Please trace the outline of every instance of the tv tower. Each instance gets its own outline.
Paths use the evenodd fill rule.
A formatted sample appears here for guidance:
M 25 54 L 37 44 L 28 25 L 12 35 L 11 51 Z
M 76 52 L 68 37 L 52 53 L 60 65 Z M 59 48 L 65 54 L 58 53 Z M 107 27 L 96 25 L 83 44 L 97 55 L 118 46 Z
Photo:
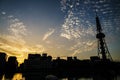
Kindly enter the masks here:
M 102 31 L 102 29 L 99 18 L 96 14 L 96 22 L 97 32 L 96 37 L 98 40 L 98 56 L 103 60 L 109 60 L 107 59 L 112 60 L 112 58 L 109 52 L 107 45 L 105 41 L 105 35 Z

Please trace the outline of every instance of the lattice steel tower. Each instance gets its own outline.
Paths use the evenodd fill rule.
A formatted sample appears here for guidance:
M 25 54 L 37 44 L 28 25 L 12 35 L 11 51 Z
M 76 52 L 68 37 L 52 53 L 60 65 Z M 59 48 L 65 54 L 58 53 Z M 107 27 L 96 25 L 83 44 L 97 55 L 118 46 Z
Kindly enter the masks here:
M 109 52 L 107 45 L 105 41 L 105 35 L 102 31 L 102 29 L 99 18 L 96 14 L 96 22 L 97 32 L 96 37 L 98 40 L 98 55 L 101 59 L 105 60 L 109 60 L 107 59 L 112 60 L 112 58 Z

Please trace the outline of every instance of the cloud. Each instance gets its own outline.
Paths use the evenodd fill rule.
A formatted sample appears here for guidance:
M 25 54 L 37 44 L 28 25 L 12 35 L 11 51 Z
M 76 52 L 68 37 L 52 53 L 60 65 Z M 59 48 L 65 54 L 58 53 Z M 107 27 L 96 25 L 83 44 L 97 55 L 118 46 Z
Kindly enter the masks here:
M 55 29 L 50 28 L 49 30 L 44 36 L 42 40 L 44 41 L 45 40 L 55 32 Z
M 66 1 L 68 0 L 61 0 L 61 7 L 62 5 L 61 9 L 63 12 L 66 8 Z
M 7 13 L 5 12 L 1 12 L 2 15 L 5 15 Z
M 19 52 L 22 47 L 23 46 L 15 42 L 12 42 L 10 38 L 9 39 L 7 35 L 6 37 L 0 36 L 0 43 L 1 41 L 0 51 L 6 52 L 10 57 L 12 55 L 17 56 L 21 56 L 22 54 L 23 53 L 19 53 L 18 51 L 19 49 Z M 16 51 L 17 51 L 17 52 L 16 53 Z
M 81 5 L 77 4 L 80 2 L 78 0 L 78 2 L 70 0 L 68 1 L 68 0 L 64 2 L 64 0 L 63 1 L 61 4 L 63 5 L 62 9 L 66 10 L 67 14 L 64 16 L 66 16 L 63 24 L 61 28 L 61 32 L 60 36 L 65 38 L 73 42 L 73 45 L 69 46 L 69 50 L 74 53 L 70 54 L 73 56 L 78 54 L 90 51 L 96 48 L 96 40 L 94 40 L 95 38 L 94 39 L 95 35 L 95 26 L 87 17 L 86 19 L 87 14 L 86 16 L 86 11 L 84 10 L 86 10 L 84 6 L 82 6 L 83 8 L 83 10 L 76 9 Z M 83 0 L 83 4 L 87 5 L 91 2 L 88 1 L 85 1 L 85 3 Z M 68 2 L 72 1 L 71 3 Z M 65 9 L 66 8 L 68 9 Z
M 67 38 L 68 39 L 76 39 L 86 37 L 86 35 L 93 36 L 94 36 L 95 32 L 93 26 L 96 26 L 94 25 L 89 21 L 87 20 L 86 22 L 84 19 L 84 21 L 80 18 L 77 16 L 75 15 L 77 14 L 72 12 L 74 11 L 70 11 L 68 14 L 68 15 L 65 19 L 64 23 L 61 28 L 61 32 L 60 36 L 63 37 Z M 82 24 L 85 23 L 87 24 Z
M 61 33 L 62 31 L 61 36 L 66 38 L 69 39 L 75 38 L 79 38 L 82 33 L 80 31 L 79 25 L 80 27 L 79 23 L 80 24 L 78 17 L 74 16 L 73 12 L 71 12 L 73 11 L 69 12 L 68 16 L 66 17 L 63 25 L 62 24 Z
M 71 36 L 67 34 L 63 33 L 62 32 L 60 36 L 64 37 L 68 39 L 71 39 Z
M 19 57 L 20 60 L 24 60 L 24 58 L 26 58 L 29 52 L 30 53 L 41 53 L 45 51 L 45 49 L 43 45 L 39 44 L 35 45 L 37 44 L 31 45 L 28 43 L 27 42 L 26 38 L 30 36 L 28 36 L 29 30 L 28 31 L 27 26 L 19 19 L 12 15 L 8 15 L 8 14 L 4 16 L 6 19 L 6 23 L 8 23 L 7 30 L 8 33 L 0 34 L 0 51 L 7 53 L 8 56 L 14 56 Z M 48 36 L 45 37 L 49 37 L 54 31 L 54 29 L 49 29 L 50 32 L 48 32 Z M 7 12 L 2 13 L 4 14 Z
M 39 44 L 32 46 L 29 48 L 29 53 L 43 53 L 45 50 L 44 46 Z
M 6 20 L 6 24 L 8 20 L 9 25 L 7 26 L 8 28 L 7 29 L 9 34 L 5 33 L 7 34 L 0 34 L 0 43 L 1 47 L 0 45 L 0 51 L 2 51 L 6 53 L 7 53 L 8 57 L 9 56 L 24 57 L 22 56 L 26 53 L 22 51 L 28 46 L 26 46 L 26 42 L 24 38 L 27 34 L 27 30 L 26 27 L 23 22 L 18 19 L 19 18 L 15 18 L 11 15 L 9 16 L 5 15 L 7 16 L 3 16 L 6 17 L 7 21 Z M 6 12 L 1 13 L 4 14 L 6 14 Z
M 88 40 L 90 41 L 86 41 L 82 42 L 83 41 L 78 42 L 69 49 L 72 51 L 73 51 L 72 56 L 74 56 L 78 54 L 90 51 L 98 47 L 97 46 L 96 44 L 97 44 L 96 40 L 92 41 Z
M 22 23 L 24 22 L 20 22 L 20 20 L 16 18 L 12 20 L 11 19 L 11 23 L 10 26 L 8 30 L 12 33 L 12 35 L 20 37 L 25 36 L 27 32 L 26 26 Z
M 16 54 L 16 52 L 14 52 L 9 49 L 7 49 L 5 47 L 2 48 L 2 47 L 0 47 L 0 51 L 7 53 L 7 55 L 9 55 L 9 56 L 16 56 L 19 57 L 22 56 L 22 54 Z M 17 52 L 17 53 L 19 53 Z
M 10 19 L 15 17 L 13 15 L 9 15 L 8 18 L 10 18 Z

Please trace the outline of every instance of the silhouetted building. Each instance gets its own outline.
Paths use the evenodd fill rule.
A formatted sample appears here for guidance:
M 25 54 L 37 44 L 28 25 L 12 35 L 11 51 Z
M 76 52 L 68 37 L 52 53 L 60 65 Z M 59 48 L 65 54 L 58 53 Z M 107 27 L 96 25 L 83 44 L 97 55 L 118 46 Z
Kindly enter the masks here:
M 43 57 L 47 57 L 47 53 L 43 53 L 42 56 Z
M 45 70 L 53 68 L 52 67 L 52 60 L 51 62 L 52 58 L 51 56 L 47 56 L 47 55 L 45 52 L 44 55 L 43 53 L 41 57 L 40 54 L 29 54 L 28 59 L 27 58 L 24 62 L 24 69 L 26 72 L 29 71 L 40 71 L 43 70 L 41 71 Z
M 78 60 L 76 56 L 75 55 L 74 60 Z
M 92 61 L 100 61 L 100 57 L 96 56 L 91 56 L 90 59 Z
M 5 70 L 5 68 L 7 56 L 5 53 L 1 52 L 0 53 L 0 72 L 4 72 Z
M 39 54 L 29 54 L 28 57 L 29 60 L 34 59 L 40 59 L 41 55 Z
M 67 57 L 68 62 L 69 61 L 72 61 L 74 59 L 71 57 Z
M 14 72 L 12 73 L 17 72 L 18 66 L 18 62 L 16 57 L 14 56 L 10 56 L 8 59 L 7 63 L 6 64 L 6 72 Z
M 119 70 L 120 64 L 120 63 L 117 63 L 106 60 L 105 61 L 101 59 L 97 56 L 93 56 L 89 58 L 91 59 L 87 59 L 81 60 L 77 59 L 77 57 L 67 57 L 67 61 L 66 59 L 60 59 L 60 57 L 59 57 L 55 59 L 53 61 L 51 56 L 47 56 L 47 54 L 42 54 L 42 56 L 41 56 L 38 54 L 29 54 L 28 59 L 25 59 L 23 64 L 21 64 L 21 68 L 23 72 L 25 75 L 26 79 L 37 79 L 37 78 L 41 80 L 44 80 L 45 76 L 52 74 L 58 77 L 58 78 L 61 77 L 69 77 L 69 79 L 74 79 L 70 77 L 72 76 L 73 77 L 90 76 L 90 78 L 93 74 L 96 75 L 96 74 L 98 75 L 104 73 L 103 75 L 107 74 L 105 73 L 115 76 L 113 75 L 120 73 L 120 68 Z M 36 76 L 33 74 L 36 74 L 40 76 Z M 96 78 L 95 76 L 92 77 Z

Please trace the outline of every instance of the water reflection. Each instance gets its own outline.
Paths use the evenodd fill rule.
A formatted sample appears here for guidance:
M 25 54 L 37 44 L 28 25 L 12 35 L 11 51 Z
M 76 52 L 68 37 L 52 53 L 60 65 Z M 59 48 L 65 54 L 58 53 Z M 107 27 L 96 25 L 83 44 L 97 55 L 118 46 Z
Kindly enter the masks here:
M 113 75 L 115 76 L 111 75 L 102 73 L 104 74 L 97 74 L 91 75 L 87 76 L 89 75 L 83 76 L 78 76 L 72 77 L 74 76 L 70 77 L 71 76 L 62 77 L 61 75 L 61 78 L 59 74 L 59 76 L 51 75 L 49 75 L 45 76 L 45 74 L 35 73 L 28 73 L 30 74 L 26 73 L 28 74 L 17 73 L 15 74 L 4 74 L 6 75 L 0 74 L 0 80 L 120 80 L 120 75 Z
M 14 75 L 13 80 L 17 80 L 17 79 L 21 80 L 25 80 L 25 78 L 21 76 L 23 75 L 20 73 L 18 73 Z
M 0 80 L 25 80 L 25 78 L 21 76 L 23 75 L 20 73 L 11 74 L 9 73 L 10 74 L 0 75 Z

